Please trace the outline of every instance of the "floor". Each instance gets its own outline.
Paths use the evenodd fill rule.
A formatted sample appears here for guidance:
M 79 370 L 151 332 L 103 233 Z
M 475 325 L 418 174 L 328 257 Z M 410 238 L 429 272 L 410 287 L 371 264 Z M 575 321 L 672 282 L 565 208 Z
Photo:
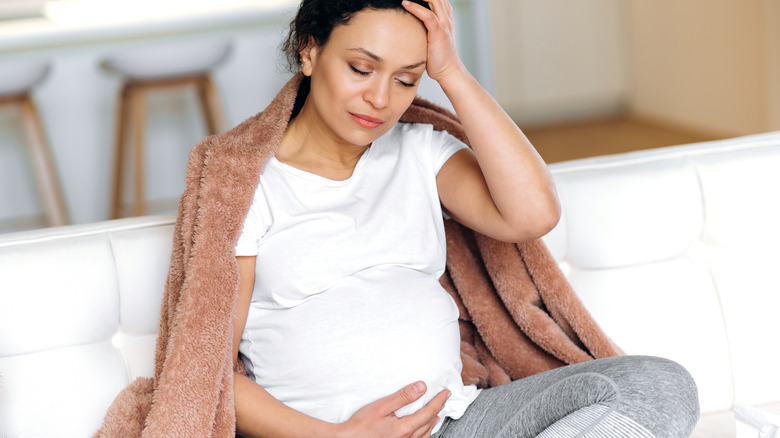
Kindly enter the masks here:
M 525 128 L 524 132 L 547 164 L 557 162 L 580 158 L 690 143 L 718 139 L 715 136 L 663 125 L 649 121 L 630 117 L 617 117 L 612 118 L 537 127 Z

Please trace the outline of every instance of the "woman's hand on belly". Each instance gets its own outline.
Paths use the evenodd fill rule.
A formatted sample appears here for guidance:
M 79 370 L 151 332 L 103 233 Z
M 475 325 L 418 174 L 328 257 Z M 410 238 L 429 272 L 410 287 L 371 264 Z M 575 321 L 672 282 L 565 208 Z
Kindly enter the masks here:
M 395 411 L 417 400 L 425 394 L 427 388 L 422 381 L 409 385 L 394 393 L 365 406 L 359 410 L 348 420 L 340 425 L 344 438 L 359 437 L 418 438 L 426 438 L 430 436 L 431 432 L 438 420 L 438 415 L 450 395 L 450 390 L 444 390 L 435 396 L 428 404 L 411 415 L 400 417 L 395 416 Z

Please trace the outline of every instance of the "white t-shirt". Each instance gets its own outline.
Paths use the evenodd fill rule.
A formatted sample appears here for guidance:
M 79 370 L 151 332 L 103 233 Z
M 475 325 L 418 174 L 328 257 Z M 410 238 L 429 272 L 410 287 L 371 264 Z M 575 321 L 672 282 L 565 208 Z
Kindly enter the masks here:
M 464 387 L 461 377 L 460 342 L 457 306 L 438 281 L 445 268 L 445 240 L 442 213 L 435 177 L 448 158 L 466 145 L 445 132 L 434 131 L 430 125 L 399 123 L 374 143 L 362 155 L 349 179 L 337 182 L 284 164 L 272 157 L 267 162 L 236 248 L 236 255 L 257 255 L 254 292 L 239 350 L 251 377 L 277 399 L 297 410 L 328 422 L 343 422 L 362 407 L 420 379 L 426 382 L 429 391 L 420 400 L 397 411 L 398 416 L 414 413 L 446 387 L 453 393 L 439 416 L 459 418 L 480 391 L 473 385 Z

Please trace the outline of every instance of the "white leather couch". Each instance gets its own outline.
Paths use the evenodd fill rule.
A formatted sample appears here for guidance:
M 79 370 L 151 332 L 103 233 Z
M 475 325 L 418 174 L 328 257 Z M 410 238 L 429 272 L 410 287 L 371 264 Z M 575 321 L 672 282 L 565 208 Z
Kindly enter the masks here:
M 780 413 L 779 338 L 780 263 L 780 133 L 764 135 L 567 162 L 552 166 L 564 208 L 562 222 L 544 238 L 595 319 L 627 353 L 657 355 L 673 359 L 688 367 L 698 384 L 703 415 L 694 437 L 735 437 L 732 404 L 736 401 Z M 159 308 L 168 262 L 174 217 L 156 216 L 0 235 L 0 437 L 89 437 L 99 426 L 106 409 L 120 389 L 137 376 L 151 375 Z

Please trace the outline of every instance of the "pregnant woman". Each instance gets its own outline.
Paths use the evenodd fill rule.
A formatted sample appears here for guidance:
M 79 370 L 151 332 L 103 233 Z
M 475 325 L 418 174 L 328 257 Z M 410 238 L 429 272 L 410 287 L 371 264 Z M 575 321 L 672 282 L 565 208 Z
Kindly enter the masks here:
M 561 212 L 552 179 L 543 161 L 516 125 L 464 67 L 456 50 L 452 7 L 447 0 L 303 0 L 285 46 L 294 68 L 305 75 L 293 114 L 275 153 L 265 164 L 235 250 L 240 276 L 238 305 L 233 328 L 233 361 L 242 361 L 248 372 L 234 375 L 235 407 L 238 433 L 247 437 L 528 437 L 537 436 L 644 437 L 687 437 L 697 420 L 698 406 L 695 384 L 685 370 L 673 362 L 649 357 L 614 357 L 567 366 L 488 389 L 462 384 L 458 307 L 438 282 L 445 269 L 444 213 L 479 233 L 502 241 L 519 242 L 539 238 L 555 227 Z M 452 136 L 429 125 L 398 122 L 414 98 L 425 71 L 447 94 L 467 135 L 471 149 Z

